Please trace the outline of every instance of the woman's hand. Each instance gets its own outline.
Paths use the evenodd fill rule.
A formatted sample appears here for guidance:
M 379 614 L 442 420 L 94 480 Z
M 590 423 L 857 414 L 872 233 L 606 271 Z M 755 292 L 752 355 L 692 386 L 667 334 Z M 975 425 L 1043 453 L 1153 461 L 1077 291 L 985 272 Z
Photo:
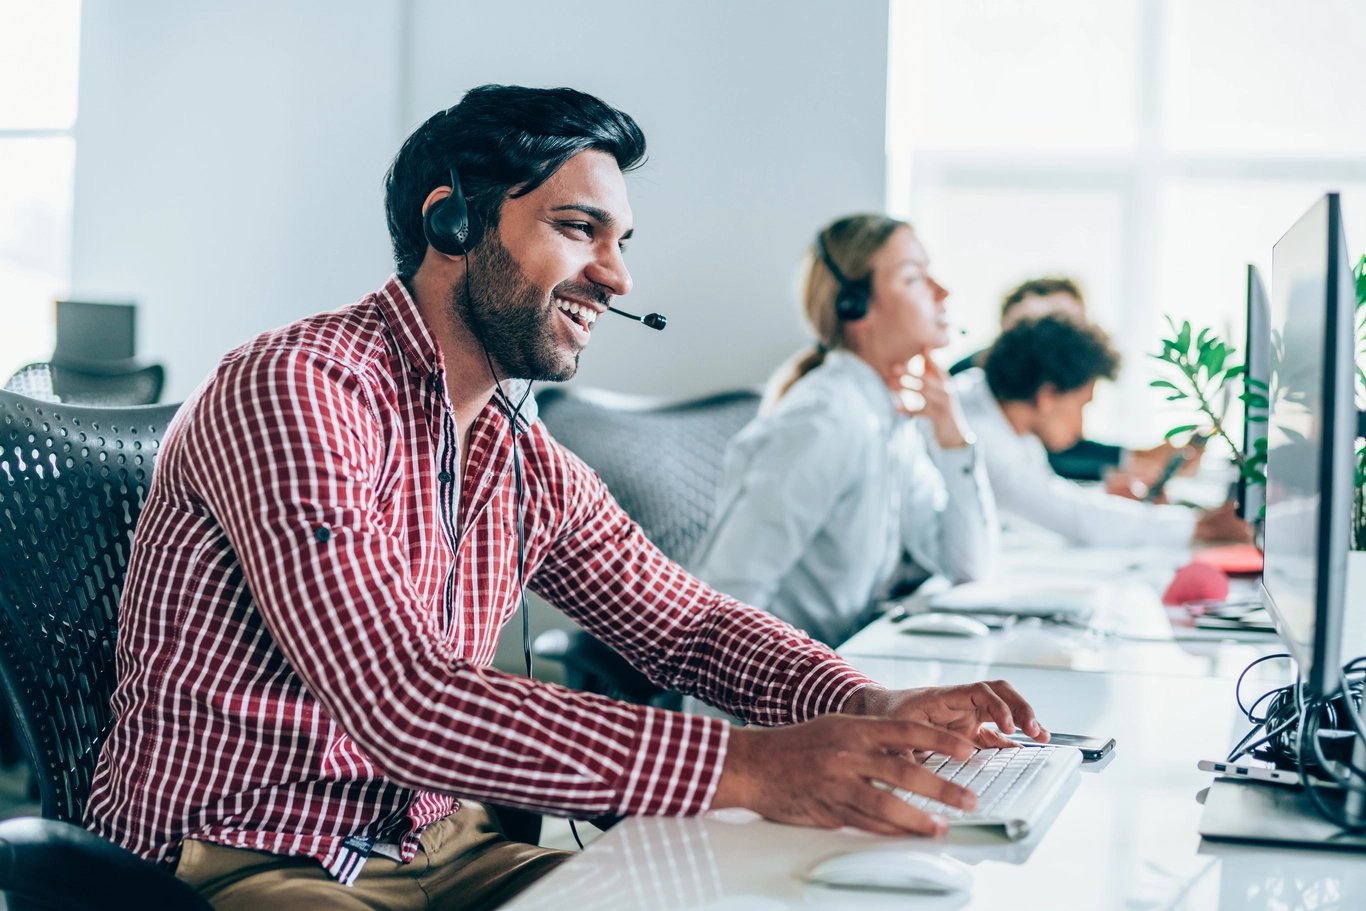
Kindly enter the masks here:
M 908 365 L 908 371 L 901 379 L 903 394 L 898 396 L 903 414 L 913 417 L 922 416 L 931 422 L 935 438 L 940 448 L 946 450 L 960 448 L 967 445 L 968 434 L 961 410 L 946 375 L 926 350 L 923 354 L 914 356 Z

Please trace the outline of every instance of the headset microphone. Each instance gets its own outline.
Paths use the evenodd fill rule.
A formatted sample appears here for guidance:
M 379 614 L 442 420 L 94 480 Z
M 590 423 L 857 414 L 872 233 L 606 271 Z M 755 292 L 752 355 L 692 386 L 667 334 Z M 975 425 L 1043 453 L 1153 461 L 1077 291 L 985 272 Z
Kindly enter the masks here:
M 639 322 L 653 329 L 662 330 L 667 326 L 667 319 L 664 315 L 657 313 L 649 313 L 642 317 L 608 306 L 608 311 L 635 321 Z

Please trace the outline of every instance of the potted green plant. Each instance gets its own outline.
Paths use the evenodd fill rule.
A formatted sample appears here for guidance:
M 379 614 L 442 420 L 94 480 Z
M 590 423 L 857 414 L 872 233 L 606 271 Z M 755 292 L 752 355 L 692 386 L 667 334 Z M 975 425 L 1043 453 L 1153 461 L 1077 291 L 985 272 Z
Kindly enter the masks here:
M 1219 437 L 1225 442 L 1242 478 L 1249 484 L 1265 484 L 1266 439 L 1264 434 L 1255 437 L 1247 451 L 1232 440 L 1226 426 L 1227 413 L 1234 397 L 1246 404 L 1251 422 L 1265 422 L 1268 404 L 1266 383 L 1247 375 L 1245 365 L 1233 357 L 1238 352 L 1209 327 L 1195 329 L 1188 320 L 1178 326 L 1172 317 L 1165 316 L 1171 335 L 1162 339 L 1162 351 L 1151 356 L 1169 365 L 1174 379 L 1155 379 L 1149 385 L 1165 392 L 1167 402 L 1187 401 L 1194 405 L 1199 416 L 1196 423 L 1184 422 L 1168 430 L 1164 436 L 1169 441 L 1182 435 L 1199 434 L 1204 437 Z
M 1250 423 L 1265 423 L 1269 404 L 1267 384 L 1246 374 L 1245 365 L 1232 357 L 1237 352 L 1208 327 L 1196 330 L 1188 320 L 1178 326 L 1172 317 L 1165 316 L 1171 335 L 1161 340 L 1162 352 L 1151 356 L 1171 366 L 1173 379 L 1156 379 L 1149 385 L 1167 393 L 1167 402 L 1191 401 L 1200 416 L 1198 423 L 1185 422 L 1168 430 L 1166 439 L 1199 432 L 1224 439 L 1242 476 L 1247 484 L 1265 484 L 1266 435 L 1255 437 L 1248 452 L 1235 445 L 1226 430 L 1225 419 L 1234 390 L 1238 389 L 1236 397 L 1248 407 Z M 1362 255 L 1354 267 L 1357 348 L 1356 385 L 1358 408 L 1366 407 L 1366 369 L 1362 368 L 1366 346 L 1366 255 Z M 1356 450 L 1352 532 L 1352 550 L 1366 551 L 1366 441 L 1357 440 Z

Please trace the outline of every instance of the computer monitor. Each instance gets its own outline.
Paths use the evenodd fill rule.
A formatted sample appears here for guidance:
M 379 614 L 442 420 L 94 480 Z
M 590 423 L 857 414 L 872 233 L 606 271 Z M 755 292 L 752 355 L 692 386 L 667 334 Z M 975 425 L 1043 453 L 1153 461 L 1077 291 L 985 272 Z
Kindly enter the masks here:
M 54 359 L 71 359 L 79 361 L 95 361 L 126 360 L 135 357 L 135 305 L 130 303 L 105 303 L 58 300 L 56 304 L 56 329 Z
M 1337 691 L 1341 681 L 1343 620 L 1353 485 L 1353 447 L 1357 423 L 1354 399 L 1354 299 L 1338 194 L 1328 194 L 1299 219 L 1272 249 L 1271 359 L 1263 587 L 1264 598 L 1279 634 L 1299 666 L 1309 697 L 1326 697 Z
M 1248 263 L 1246 287 L 1246 334 L 1244 352 L 1246 377 L 1248 390 L 1266 394 L 1270 376 L 1271 342 L 1270 305 L 1260 273 L 1255 265 Z M 1241 517 L 1250 523 L 1256 523 L 1261 516 L 1265 502 L 1265 486 L 1258 483 L 1249 483 L 1247 476 L 1240 476 L 1238 483 L 1238 506 Z M 1266 437 L 1265 408 L 1256 407 L 1244 400 L 1243 456 L 1248 459 L 1255 457 L 1257 441 Z

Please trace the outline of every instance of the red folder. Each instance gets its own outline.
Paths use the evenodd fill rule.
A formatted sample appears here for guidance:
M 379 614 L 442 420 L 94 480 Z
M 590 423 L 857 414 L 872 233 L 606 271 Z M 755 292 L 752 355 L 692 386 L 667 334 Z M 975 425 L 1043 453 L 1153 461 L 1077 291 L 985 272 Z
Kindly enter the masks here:
M 1257 575 L 1263 571 L 1263 554 L 1254 544 L 1235 544 L 1205 548 L 1193 553 L 1193 561 L 1215 567 L 1231 575 Z

